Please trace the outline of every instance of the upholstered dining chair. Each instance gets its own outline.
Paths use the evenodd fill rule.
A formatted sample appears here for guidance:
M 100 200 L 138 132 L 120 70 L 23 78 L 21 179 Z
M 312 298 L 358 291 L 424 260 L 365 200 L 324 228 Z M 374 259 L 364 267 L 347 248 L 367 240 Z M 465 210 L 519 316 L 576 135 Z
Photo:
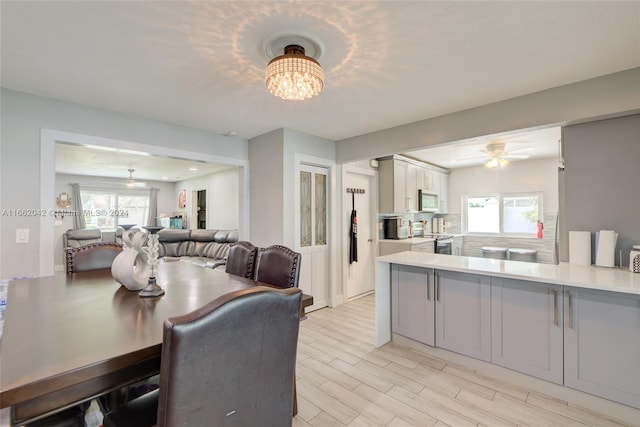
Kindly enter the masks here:
M 301 254 L 281 245 L 275 245 L 265 248 L 258 249 L 256 270 L 254 280 L 284 288 L 293 287 L 298 287 L 300 268 Z
M 253 279 L 257 255 L 258 248 L 251 243 L 246 241 L 240 241 L 230 247 L 227 257 L 225 270 L 227 273 L 251 279 Z
M 186 315 L 165 320 L 162 346 L 159 389 L 132 400 L 106 414 L 103 420 L 103 427 L 142 427 L 156 425 L 160 427 L 183 426 L 291 426 L 294 394 L 295 364 L 302 293 L 299 289 L 280 289 L 263 286 L 257 286 L 249 289 L 231 292 Z
M 93 243 L 83 246 L 75 248 L 65 248 L 66 269 L 67 273 L 71 273 L 94 270 L 111 268 L 114 259 L 123 249 L 122 245 L 111 243 L 99 242 L 101 243 Z

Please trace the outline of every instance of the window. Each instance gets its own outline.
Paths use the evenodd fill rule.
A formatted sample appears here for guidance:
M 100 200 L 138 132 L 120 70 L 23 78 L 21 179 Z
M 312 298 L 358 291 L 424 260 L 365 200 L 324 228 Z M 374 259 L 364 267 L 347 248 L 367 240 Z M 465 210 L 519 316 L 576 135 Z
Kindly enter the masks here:
M 149 210 L 149 197 L 148 193 L 135 192 L 118 192 L 114 190 L 81 190 L 81 196 L 86 225 L 87 228 L 96 228 L 106 231 L 112 231 L 116 230 L 119 224 L 134 224 L 138 226 L 142 226 L 146 224 Z
M 542 218 L 542 193 L 536 192 L 534 193 L 502 194 L 492 194 L 476 196 L 464 196 L 466 227 L 466 233 L 485 233 L 519 235 L 535 235 L 537 231 L 537 221 Z

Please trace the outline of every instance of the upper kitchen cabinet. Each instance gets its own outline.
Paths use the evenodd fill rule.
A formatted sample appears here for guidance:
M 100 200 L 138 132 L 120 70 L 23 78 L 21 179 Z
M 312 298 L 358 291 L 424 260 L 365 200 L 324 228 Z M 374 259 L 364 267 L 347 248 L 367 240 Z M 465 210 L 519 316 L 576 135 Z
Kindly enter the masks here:
M 420 210 L 418 195 L 418 189 L 438 195 L 440 199 L 438 212 L 446 212 L 447 206 L 448 182 L 448 170 L 400 156 L 392 156 L 378 159 L 379 201 L 379 213 L 414 213 Z

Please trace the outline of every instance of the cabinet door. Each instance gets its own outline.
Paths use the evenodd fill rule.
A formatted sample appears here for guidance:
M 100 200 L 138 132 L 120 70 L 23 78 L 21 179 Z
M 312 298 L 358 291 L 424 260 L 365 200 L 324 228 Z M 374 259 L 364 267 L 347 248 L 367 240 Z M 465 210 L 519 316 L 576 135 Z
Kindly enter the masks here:
M 464 273 L 436 270 L 435 275 L 435 290 L 436 300 L 435 304 L 436 324 L 436 346 L 483 360 L 490 361 L 491 355 L 491 322 L 490 277 Z
M 542 379 L 560 384 L 563 384 L 563 349 L 562 288 L 558 286 L 519 280 L 495 278 L 491 279 L 492 350 L 491 360 L 495 364 L 516 370 Z
M 405 210 L 410 212 L 417 211 L 418 207 L 418 202 L 417 173 L 418 167 L 412 164 L 407 164 L 405 184 L 406 209 Z
M 394 208 L 393 212 L 406 212 L 408 209 L 408 204 L 406 186 L 408 163 L 403 161 L 394 160 L 393 165 L 393 174 Z
M 423 168 L 418 168 L 417 179 L 417 188 L 424 190 L 433 191 L 433 171 L 429 169 Z
M 379 256 L 383 256 L 392 254 L 411 250 L 411 244 L 407 242 L 407 243 L 392 242 L 386 241 L 380 241 L 378 245 L 379 249 Z
M 426 253 L 434 253 L 435 251 L 435 243 L 433 242 L 428 242 L 424 243 L 416 244 L 411 245 L 411 251 L 421 252 Z
M 565 314 L 564 330 L 565 372 L 565 385 L 583 391 L 619 402 L 636 408 L 640 408 L 640 313 L 640 296 L 566 287 L 564 304 Z
M 440 185 L 439 189 L 440 199 L 440 213 L 448 213 L 448 190 L 449 174 L 441 174 L 440 179 Z
M 402 335 L 428 345 L 434 346 L 434 325 L 433 270 L 430 269 L 392 264 L 392 291 L 391 295 L 392 307 L 392 332 Z
M 463 237 L 461 236 L 457 236 L 452 239 L 452 255 L 456 255 L 461 256 L 462 254 L 463 241 Z

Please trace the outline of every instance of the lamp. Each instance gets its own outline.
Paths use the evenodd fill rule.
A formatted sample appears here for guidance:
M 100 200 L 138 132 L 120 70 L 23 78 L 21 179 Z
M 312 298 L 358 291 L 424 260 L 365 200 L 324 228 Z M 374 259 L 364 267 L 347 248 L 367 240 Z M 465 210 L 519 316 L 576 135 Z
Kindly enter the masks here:
M 305 55 L 305 50 L 301 45 L 291 44 L 284 47 L 284 54 L 271 60 L 267 66 L 265 73 L 265 84 L 269 91 L 274 95 L 286 100 L 302 100 L 310 98 L 318 94 L 323 89 L 324 83 L 324 73 L 319 63 L 314 59 Z

